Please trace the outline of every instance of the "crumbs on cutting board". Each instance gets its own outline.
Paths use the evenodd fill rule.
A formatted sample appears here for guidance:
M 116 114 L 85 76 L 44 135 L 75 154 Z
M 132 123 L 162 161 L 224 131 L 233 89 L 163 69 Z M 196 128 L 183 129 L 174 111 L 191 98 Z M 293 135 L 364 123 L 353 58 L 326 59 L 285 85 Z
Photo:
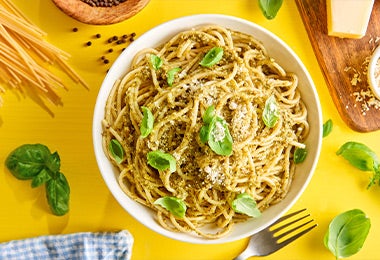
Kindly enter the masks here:
M 355 103 L 354 107 L 360 106 L 361 112 L 364 117 L 370 109 L 375 109 L 380 111 L 380 100 L 373 95 L 372 91 L 369 87 L 367 79 L 368 66 L 370 59 L 370 57 L 373 52 L 380 43 L 380 36 L 372 37 L 368 42 L 371 46 L 371 53 L 367 56 L 365 58 L 361 64 L 362 65 L 358 68 L 350 66 L 349 65 L 344 68 L 344 72 L 347 73 L 350 78 L 351 83 L 352 87 L 356 90 L 353 93 L 349 94 L 355 98 Z M 345 107 L 348 109 L 348 106 Z

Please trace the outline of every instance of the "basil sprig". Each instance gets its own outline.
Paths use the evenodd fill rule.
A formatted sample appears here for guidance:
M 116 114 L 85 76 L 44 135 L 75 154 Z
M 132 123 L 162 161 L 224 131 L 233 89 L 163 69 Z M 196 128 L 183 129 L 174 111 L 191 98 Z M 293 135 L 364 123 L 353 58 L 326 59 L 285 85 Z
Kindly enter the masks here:
M 186 205 L 184 201 L 178 198 L 169 196 L 165 196 L 165 197 L 160 198 L 155 201 L 154 204 L 159 205 L 163 207 L 173 214 L 173 215 L 177 217 L 182 218 L 185 216 L 186 210 L 187 209 Z
M 271 19 L 275 18 L 282 5 L 283 1 L 284 0 L 258 0 L 260 8 L 263 14 L 267 19 Z
M 39 144 L 24 144 L 12 151 L 7 158 L 5 162 L 6 166 L 15 177 L 21 180 L 32 180 L 31 185 L 34 188 L 45 184 L 47 201 L 53 214 L 60 216 L 66 214 L 69 210 L 70 188 L 67 180 L 64 175 L 60 172 L 60 158 L 57 152 L 51 153 L 49 149 L 45 145 Z
M 278 105 L 274 96 L 272 95 L 266 100 L 265 105 L 262 116 L 262 119 L 265 125 L 270 128 L 274 127 L 277 122 L 279 118 L 279 109 Z
M 203 121 L 204 125 L 200 128 L 200 139 L 203 144 L 207 142 L 209 146 L 215 153 L 219 155 L 228 156 L 232 154 L 232 148 L 233 140 L 228 128 L 227 123 L 224 119 L 220 117 L 215 114 L 215 107 L 210 105 L 206 110 L 203 116 Z
M 347 142 L 342 145 L 335 154 L 343 156 L 350 164 L 359 169 L 363 171 L 370 171 L 374 173 L 367 187 L 368 189 L 377 182 L 380 186 L 380 162 L 378 157 L 375 152 L 365 145 L 361 143 L 355 142 Z
M 232 207 L 235 212 L 245 214 L 251 217 L 255 217 L 256 218 L 261 216 L 261 212 L 260 211 L 257 207 L 256 201 L 247 193 L 241 193 L 236 196 L 232 203 Z
M 176 171 L 176 161 L 174 157 L 170 154 L 159 150 L 155 150 L 157 151 L 152 151 L 147 154 L 147 160 L 149 165 L 158 170 L 165 170 L 169 169 L 171 173 Z
M 357 253 L 362 247 L 364 243 L 369 232 L 371 226 L 370 219 L 366 216 L 364 212 L 358 209 L 355 209 L 344 212 L 337 216 L 330 222 L 329 227 L 324 237 L 324 243 L 325 247 L 331 251 L 337 259 L 342 258 L 348 257 Z
M 222 58 L 224 53 L 223 48 L 219 47 L 213 47 L 213 48 L 209 50 L 203 58 L 200 63 L 201 66 L 206 67 L 210 67 L 214 65 L 219 62 Z

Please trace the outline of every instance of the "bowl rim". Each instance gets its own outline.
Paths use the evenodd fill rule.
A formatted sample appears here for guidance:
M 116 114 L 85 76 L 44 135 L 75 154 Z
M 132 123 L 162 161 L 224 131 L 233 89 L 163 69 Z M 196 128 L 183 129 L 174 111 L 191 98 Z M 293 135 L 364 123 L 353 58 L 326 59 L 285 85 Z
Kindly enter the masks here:
M 94 109 L 92 130 L 94 151 L 99 170 L 109 190 L 113 196 L 124 209 L 134 218 L 142 224 L 157 233 L 172 239 L 195 244 L 217 244 L 230 242 L 245 238 L 265 228 L 274 222 L 291 208 L 297 201 L 308 185 L 314 173 L 320 155 L 322 139 L 322 114 L 317 91 L 313 81 L 307 69 L 300 59 L 295 53 L 284 41 L 268 30 L 250 21 L 240 18 L 228 15 L 220 14 L 197 14 L 176 18 L 160 24 L 147 31 L 130 44 L 119 56 L 112 65 L 103 82 L 99 90 Z M 257 31 L 281 45 L 286 51 L 296 62 L 301 69 L 310 88 L 310 93 L 303 93 L 311 96 L 315 104 L 314 119 L 318 127 L 314 129 L 315 133 L 313 138 L 315 143 L 313 149 L 313 158 L 308 169 L 307 177 L 297 191 L 292 192 L 292 197 L 287 204 L 280 202 L 281 206 L 274 205 L 267 209 L 263 214 L 275 214 L 272 218 L 259 227 L 254 228 L 249 231 L 236 235 L 229 234 L 221 238 L 215 239 L 207 239 L 187 233 L 178 233 L 167 230 L 162 227 L 154 220 L 157 225 L 149 225 L 152 219 L 148 220 L 139 212 L 131 212 L 124 203 L 125 201 L 139 204 L 128 197 L 121 189 L 116 179 L 114 171 L 112 174 L 107 172 L 110 168 L 110 163 L 104 153 L 102 147 L 101 135 L 102 131 L 101 121 L 104 115 L 104 105 L 112 86 L 109 82 L 114 82 L 127 71 L 130 63 L 125 67 L 121 69 L 120 65 L 125 63 L 128 54 L 134 56 L 133 48 L 139 50 L 138 45 L 144 41 L 149 41 L 150 37 L 155 37 L 153 45 L 157 46 L 175 33 L 206 23 L 213 24 L 219 24 L 228 28 L 227 24 L 233 23 L 246 26 L 252 30 Z M 167 27 L 171 29 L 170 33 L 163 36 L 156 36 L 162 30 L 166 31 Z M 177 26 L 179 22 L 181 25 L 179 30 Z M 282 202 L 289 196 L 290 190 L 288 194 Z

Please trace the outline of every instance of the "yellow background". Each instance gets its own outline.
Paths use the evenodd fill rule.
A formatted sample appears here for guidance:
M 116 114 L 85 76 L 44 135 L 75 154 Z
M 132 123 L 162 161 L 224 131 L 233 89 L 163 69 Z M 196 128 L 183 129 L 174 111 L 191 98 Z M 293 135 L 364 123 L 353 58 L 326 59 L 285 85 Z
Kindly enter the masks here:
M 119 52 L 115 46 L 113 54 L 106 53 L 110 46 L 104 42 L 113 35 L 129 34 L 135 32 L 138 36 L 155 26 L 170 19 L 186 15 L 202 13 L 218 13 L 236 16 L 252 21 L 270 30 L 284 40 L 300 57 L 310 72 L 318 91 L 323 111 L 323 122 L 331 118 L 334 123 L 333 132 L 323 140 L 322 153 L 314 175 L 309 186 L 291 211 L 306 207 L 320 226 L 287 247 L 263 259 L 334 259 L 333 255 L 323 246 L 323 236 L 331 219 L 341 212 L 355 208 L 361 209 L 370 217 L 372 225 L 369 235 L 361 251 L 349 259 L 379 259 L 380 211 L 380 187 L 375 186 L 367 191 L 366 187 L 371 174 L 354 169 L 342 158 L 335 155 L 336 150 L 347 141 L 357 141 L 367 144 L 380 156 L 380 131 L 369 133 L 357 133 L 348 128 L 339 116 L 331 98 L 294 2 L 290 0 L 285 1 L 277 17 L 273 20 L 266 20 L 262 15 L 255 0 L 152 0 L 139 14 L 128 20 L 111 26 L 94 26 L 82 24 L 65 15 L 50 0 L 14 0 L 15 4 L 35 23 L 43 30 L 48 33 L 47 40 L 72 55 L 70 63 L 89 85 L 89 90 L 73 83 L 62 73 L 62 77 L 70 88 L 66 91 L 58 89 L 63 101 L 63 106 L 56 106 L 48 103 L 44 106 L 34 101 L 28 96 L 5 87 L 7 92 L 2 95 L 4 103 L 0 110 L 0 242 L 48 234 L 57 234 L 87 231 L 109 231 L 126 229 L 131 232 L 135 240 L 132 259 L 231 259 L 244 249 L 247 239 L 220 245 L 193 245 L 172 240 L 152 232 L 130 216 L 120 207 L 107 189 L 98 170 L 93 151 L 91 131 L 93 110 L 98 90 L 109 66 L 101 63 L 100 57 L 105 54 L 112 62 Z M 58 151 L 61 158 L 61 170 L 68 178 L 71 188 L 71 196 L 70 213 L 62 217 L 57 217 L 50 214 L 47 206 L 43 188 L 31 189 L 29 181 L 21 181 L 14 178 L 6 169 L 4 165 L 5 158 L 15 147 L 26 143 L 41 143 L 46 145 L 53 151 Z M 93 42 L 92 46 L 86 48 L 85 43 L 89 40 Z M 93 38 L 96 33 L 103 35 L 100 39 Z M 74 27 L 79 28 L 78 32 L 71 32 Z

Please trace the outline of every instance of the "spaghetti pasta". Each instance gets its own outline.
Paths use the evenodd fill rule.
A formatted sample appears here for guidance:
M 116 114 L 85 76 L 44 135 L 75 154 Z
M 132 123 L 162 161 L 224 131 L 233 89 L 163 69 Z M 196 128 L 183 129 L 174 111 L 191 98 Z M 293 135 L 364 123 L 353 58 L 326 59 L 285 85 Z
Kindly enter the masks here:
M 43 97 L 55 104 L 60 104 L 61 100 L 55 88 L 66 88 L 60 78 L 55 75 L 49 70 L 48 65 L 54 65 L 69 76 L 73 81 L 82 85 L 87 88 L 88 87 L 84 80 L 68 65 L 67 61 L 70 55 L 45 41 L 46 32 L 44 32 L 25 17 L 19 9 L 9 0 L 0 0 L 0 68 L 0 80 L 9 86 L 22 90 L 21 87 L 28 87 L 40 97 Z
M 126 194 L 138 202 L 151 208 L 156 212 L 157 220 L 162 226 L 170 230 L 184 232 L 192 232 L 200 236 L 213 239 L 226 235 L 231 229 L 234 223 L 247 220 L 249 216 L 234 211 L 231 203 L 239 194 L 246 193 L 252 197 L 261 211 L 283 199 L 286 195 L 291 185 L 295 170 L 293 155 L 295 148 L 306 148 L 303 143 L 309 131 L 306 108 L 297 87 L 298 83 L 297 75 L 287 72 L 269 56 L 263 45 L 252 36 L 216 25 L 207 25 L 178 33 L 166 43 L 154 49 L 145 49 L 136 54 L 128 73 L 114 84 L 106 104 L 103 122 L 103 149 L 109 158 L 119 170 L 119 183 Z M 215 106 L 215 115 L 224 120 L 233 140 L 232 154 L 227 156 L 217 154 L 206 143 L 202 142 L 200 134 L 206 111 L 210 106 Z M 147 163 L 147 153 L 157 150 L 170 154 L 176 159 L 176 171 L 154 169 Z M 167 196 L 179 198 L 188 206 L 182 219 L 154 202 L 158 199 Z M 279 111 L 278 119 L 273 127 L 266 126 L 262 119 L 265 108 L 265 104 L 269 97 L 274 97 Z M 141 107 L 149 108 L 154 118 L 153 130 L 146 138 L 141 137 L 140 128 L 143 118 Z M 214 47 L 223 48 L 223 58 L 211 67 L 202 67 L 200 63 L 205 54 Z M 124 149 L 124 157 L 122 163 L 117 163 L 110 152 L 109 145 L 115 138 Z M 168 84 L 168 72 L 174 68 L 180 68 L 171 85 Z M 151 63 L 152 54 L 162 60 L 162 66 L 156 70 Z

